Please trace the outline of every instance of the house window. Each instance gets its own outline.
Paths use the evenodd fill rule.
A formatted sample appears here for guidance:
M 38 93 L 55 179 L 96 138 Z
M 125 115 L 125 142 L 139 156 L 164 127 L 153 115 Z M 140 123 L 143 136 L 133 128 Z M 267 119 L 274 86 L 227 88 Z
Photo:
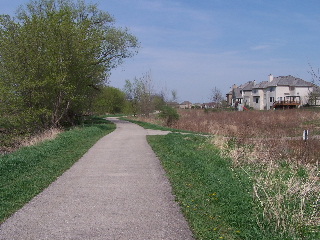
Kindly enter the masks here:
M 259 98 L 255 98 L 255 103 L 259 103 Z
M 289 89 L 290 91 L 294 91 L 295 89 L 295 87 L 294 86 L 290 86 Z
M 258 92 L 256 91 L 258 90 L 254 89 L 251 91 L 255 94 Z
M 270 97 L 270 102 L 274 102 L 274 97 Z
M 275 90 L 275 88 L 274 87 L 270 87 L 270 92 L 276 91 Z

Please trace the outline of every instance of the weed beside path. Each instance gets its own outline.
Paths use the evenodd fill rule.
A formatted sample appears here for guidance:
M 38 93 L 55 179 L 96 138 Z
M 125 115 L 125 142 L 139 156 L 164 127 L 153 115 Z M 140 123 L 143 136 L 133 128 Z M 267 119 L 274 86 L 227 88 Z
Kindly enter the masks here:
M 252 178 L 245 172 L 243 168 L 234 166 L 228 158 L 221 157 L 221 152 L 204 137 L 192 135 L 169 134 L 165 136 L 149 136 L 148 140 L 153 149 L 162 162 L 171 182 L 177 200 L 180 204 L 183 211 L 197 239 L 274 239 L 316 239 L 316 233 L 303 234 L 304 236 L 298 234 L 294 236 L 289 233 L 281 232 L 274 227 L 272 222 L 262 220 L 257 221 L 257 217 L 263 214 L 263 210 L 255 203 L 253 187 L 254 183 Z
M 27 147 L 21 149 L 16 152 L 0 157 L 0 223 L 2 222 L 12 214 L 44 189 L 58 177 L 68 169 L 102 137 L 111 132 L 115 129 L 115 125 L 105 120 L 100 120 L 98 125 L 96 119 L 88 124 L 80 128 L 75 128 L 60 134 L 54 140 L 46 141 L 35 146 Z

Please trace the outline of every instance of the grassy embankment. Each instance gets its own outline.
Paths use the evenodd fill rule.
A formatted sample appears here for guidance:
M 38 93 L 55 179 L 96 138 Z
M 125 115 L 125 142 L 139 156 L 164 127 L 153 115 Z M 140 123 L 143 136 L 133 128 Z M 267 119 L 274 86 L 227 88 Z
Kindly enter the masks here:
M 198 136 L 181 136 L 172 134 L 167 136 L 155 136 L 149 137 L 149 141 L 162 161 L 172 183 L 176 196 L 198 239 L 319 239 L 320 228 L 319 207 L 319 171 L 317 157 L 319 153 L 316 140 L 310 140 L 308 150 L 298 139 L 274 139 L 271 135 L 294 136 L 308 125 L 309 130 L 318 122 L 318 113 L 294 111 L 286 112 L 218 113 L 202 115 L 198 112 L 186 112 L 176 125 L 186 126 L 182 129 L 194 130 L 205 126 L 212 133 L 223 133 L 227 138 L 219 136 L 205 138 Z M 247 132 L 245 127 L 248 123 L 256 127 Z M 261 121 L 265 123 L 258 129 Z M 290 123 L 285 123 L 289 119 L 293 119 Z M 305 151 L 309 151 L 306 156 Z
M 201 136 L 172 134 L 166 136 L 149 136 L 149 142 L 161 160 L 171 182 L 177 199 L 197 239 L 272 239 L 270 235 L 257 231 L 258 226 L 255 224 L 253 212 L 253 203 L 250 192 L 251 180 L 242 174 L 238 174 L 230 168 L 231 162 L 219 156 L 219 151 L 206 143 L 207 139 Z
M 59 134 L 54 140 L 48 140 L 34 146 L 25 147 L 11 154 L 0 156 L 0 223 L 3 221 L 44 189 L 58 177 L 69 168 L 96 142 L 102 137 L 111 132 L 115 129 L 115 125 L 105 120 L 97 118 L 86 122 L 83 127 L 77 127 Z

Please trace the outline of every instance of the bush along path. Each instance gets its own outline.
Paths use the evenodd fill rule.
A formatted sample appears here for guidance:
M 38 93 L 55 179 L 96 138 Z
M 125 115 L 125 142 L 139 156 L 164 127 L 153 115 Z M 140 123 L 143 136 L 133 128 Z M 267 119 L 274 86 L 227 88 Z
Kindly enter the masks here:
M 149 136 L 148 141 L 160 159 L 168 175 L 172 185 L 174 193 L 197 239 L 263 239 L 267 240 L 274 239 L 292 239 L 271 231 L 263 231 L 267 227 L 262 227 L 257 222 L 255 217 L 259 211 L 253 201 L 252 194 L 252 183 L 246 174 L 239 169 L 232 168 L 229 160 L 221 157 L 219 152 L 213 145 L 208 143 L 207 138 L 201 136 L 174 134 L 172 133 L 165 136 Z

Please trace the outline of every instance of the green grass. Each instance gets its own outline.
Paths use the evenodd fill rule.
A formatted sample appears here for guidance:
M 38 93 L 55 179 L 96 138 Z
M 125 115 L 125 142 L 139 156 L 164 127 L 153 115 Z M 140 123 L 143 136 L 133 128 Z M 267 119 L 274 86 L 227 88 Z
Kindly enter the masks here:
M 183 130 L 171 128 L 158 125 L 146 122 L 134 120 L 126 118 L 120 118 L 127 121 L 129 121 L 138 125 L 146 129 L 158 130 L 165 131 L 177 132 L 186 133 L 195 133 L 195 132 Z
M 105 120 L 97 118 L 86 122 L 85 127 L 71 129 L 71 130 L 61 133 L 56 139 L 44 142 L 35 146 L 26 147 L 8 155 L 0 156 L 0 224 L 7 218 L 44 189 L 61 175 L 86 153 L 88 149 L 102 137 L 111 132 L 115 129 L 115 125 Z
M 252 182 L 244 172 L 239 169 L 232 168 L 229 160 L 221 157 L 219 151 L 211 144 L 207 143 L 206 138 L 201 136 L 191 135 L 170 134 L 165 136 L 148 136 L 148 140 L 153 149 L 161 161 L 163 166 L 167 173 L 173 188 L 174 193 L 197 239 L 284 239 L 286 239 L 278 237 L 276 233 L 262 231 L 258 225 L 255 218 L 257 209 L 252 197 Z

